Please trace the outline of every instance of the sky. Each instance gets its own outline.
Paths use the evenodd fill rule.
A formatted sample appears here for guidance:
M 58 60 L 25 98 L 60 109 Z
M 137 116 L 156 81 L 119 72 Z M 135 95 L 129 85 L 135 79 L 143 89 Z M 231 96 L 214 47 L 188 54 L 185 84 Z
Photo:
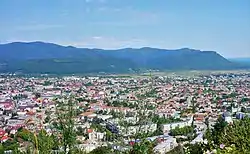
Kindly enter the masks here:
M 202 50 L 216 51 L 225 57 L 229 58 L 236 57 L 250 57 L 250 0 L 0 0 L 0 43 L 5 43 L 19 41 L 29 42 L 32 41 L 41 41 L 81 47 L 111 49 L 130 47 L 136 48 L 145 47 L 154 47 L 168 49 L 190 48 Z

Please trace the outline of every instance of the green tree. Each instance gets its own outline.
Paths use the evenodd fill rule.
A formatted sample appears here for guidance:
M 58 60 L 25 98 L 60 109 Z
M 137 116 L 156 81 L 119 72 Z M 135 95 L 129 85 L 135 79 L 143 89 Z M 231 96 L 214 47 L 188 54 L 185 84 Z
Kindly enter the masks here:
M 208 150 L 210 151 L 216 149 L 218 154 L 244 154 L 242 153 L 246 154 L 250 153 L 250 146 L 249 148 L 250 142 L 250 138 L 249 134 L 250 130 L 250 119 L 246 118 L 242 120 L 235 120 L 233 124 L 227 124 L 223 121 L 222 117 L 219 117 L 214 127 L 215 128 L 211 130 L 207 130 L 205 137 L 208 141 L 208 143 L 199 146 L 203 149 L 203 152 Z M 222 147 L 220 146 L 223 145 Z
M 184 146 L 186 147 L 184 151 L 186 152 L 184 153 L 197 154 L 203 154 L 204 152 L 203 153 L 204 149 L 203 151 L 203 146 L 199 144 L 195 143 L 197 144 L 188 144 Z
M 4 153 L 4 148 L 2 144 L 0 144 L 0 154 Z
M 17 137 L 23 139 L 25 141 L 30 141 L 31 137 L 32 137 L 32 133 L 28 130 L 23 128 L 20 128 L 17 133 L 16 136 Z
M 53 138 L 47 134 L 45 130 L 41 130 L 37 136 L 34 138 L 37 138 L 38 146 L 39 154 L 48 154 L 52 152 L 52 149 L 54 144 L 54 140 L 53 139 L 55 138 Z M 36 140 L 37 139 L 33 140 L 36 141 Z
M 220 116 L 217 120 L 216 124 L 214 125 L 214 129 L 212 130 L 212 134 L 213 140 L 216 145 L 219 144 L 219 139 L 224 129 L 227 125 L 227 124 L 224 120 L 222 116 Z
M 56 110 L 57 120 L 54 124 L 56 124 L 56 128 L 58 128 L 62 136 L 62 143 L 64 150 L 65 153 L 67 153 L 67 148 L 69 151 L 68 153 L 72 153 L 73 146 L 75 145 L 76 139 L 76 131 L 74 130 L 76 113 L 76 106 L 75 101 L 72 96 L 71 98 L 66 98 L 66 100 L 62 102 L 58 102 L 58 106 Z
M 111 148 L 102 146 L 103 147 L 99 147 L 90 152 L 89 154 L 111 154 L 112 153 L 112 149 Z
M 236 148 L 239 152 L 244 153 L 250 153 L 250 134 L 249 136 L 250 130 L 250 118 L 244 118 L 243 120 L 235 121 L 234 122 L 232 125 L 228 125 L 221 133 L 221 134 L 218 139 L 219 139 L 219 144 L 223 144 L 226 146 L 236 145 L 235 146 Z
M 85 133 L 83 128 L 81 127 L 77 127 L 77 129 L 76 134 L 80 136 L 84 135 L 84 133 Z
M 108 141 L 112 141 L 113 139 L 113 135 L 110 131 L 106 129 L 106 140 Z
M 171 130 L 170 133 L 172 136 L 182 135 L 186 135 L 190 134 L 194 132 L 194 128 L 190 126 L 186 126 L 181 128 L 180 127 L 176 127 L 176 128 Z
M 170 151 L 165 154 L 184 154 L 184 149 L 183 146 L 179 145 Z M 187 151 L 187 150 L 186 150 Z M 187 153 L 187 152 L 186 152 Z M 191 154 L 192 154 L 192 153 Z M 194 153 L 195 154 L 195 153 Z
M 0 152 L 3 151 L 13 150 L 14 151 L 18 149 L 19 145 L 19 143 L 15 140 L 7 140 L 6 142 L 2 143 L 2 146 L 0 146 L 0 150 L 2 150 Z
M 150 154 L 154 153 L 153 150 L 154 146 L 156 145 L 155 142 L 152 142 L 145 139 L 142 140 L 142 141 L 135 143 L 135 144 L 130 152 L 130 154 Z
M 44 121 L 46 123 L 48 123 L 51 119 L 49 115 L 47 115 Z

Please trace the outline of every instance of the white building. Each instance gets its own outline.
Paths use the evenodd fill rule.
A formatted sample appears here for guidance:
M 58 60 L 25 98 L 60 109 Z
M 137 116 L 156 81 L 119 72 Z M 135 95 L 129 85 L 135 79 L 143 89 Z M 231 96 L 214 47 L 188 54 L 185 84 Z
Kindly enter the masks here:
M 189 119 L 191 120 L 186 121 L 173 123 L 167 124 L 163 124 L 162 127 L 162 131 L 165 133 L 169 132 L 171 130 L 176 128 L 177 127 L 181 128 L 187 126 L 191 126 L 192 125 L 193 117 L 193 116 Z
M 98 148 L 99 145 L 95 144 L 78 144 L 77 147 L 78 148 L 82 150 L 83 150 L 88 153 L 97 148 Z
M 154 153 L 159 154 L 164 154 L 168 152 L 178 146 L 177 141 L 176 143 L 176 138 L 169 138 L 169 139 L 159 144 L 155 147 L 154 148 Z
M 93 131 L 92 133 L 89 133 L 89 140 L 94 141 L 102 141 L 100 140 L 104 139 L 105 135 L 105 133 L 97 132 Z
M 136 126 L 131 126 L 124 128 L 126 127 L 121 127 L 120 129 L 124 134 L 129 135 L 133 135 L 137 133 L 143 133 L 152 132 L 156 131 L 157 127 L 157 124 L 153 124 L 155 123 L 151 124 Z
M 225 117 L 225 121 L 228 123 L 233 123 L 233 121 L 232 117 Z

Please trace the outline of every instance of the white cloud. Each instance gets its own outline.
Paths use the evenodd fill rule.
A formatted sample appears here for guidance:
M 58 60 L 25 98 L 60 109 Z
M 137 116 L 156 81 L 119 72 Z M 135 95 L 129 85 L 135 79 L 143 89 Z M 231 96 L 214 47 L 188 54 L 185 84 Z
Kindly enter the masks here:
M 96 36 L 92 36 L 94 37 L 89 37 L 74 41 L 70 40 L 60 40 L 52 39 L 48 40 L 48 39 L 37 38 L 33 38 L 25 39 L 24 37 L 22 38 L 10 38 L 7 40 L 2 41 L 2 43 L 19 42 L 30 42 L 39 41 L 53 43 L 66 46 L 71 46 L 87 48 L 91 48 L 110 49 L 126 48 L 130 47 L 137 48 L 148 46 L 149 42 L 146 40 L 138 38 L 124 39 L 119 39 L 114 37 Z
M 115 13 L 120 12 L 124 9 L 120 8 L 117 8 L 104 6 L 102 6 L 97 8 L 94 10 L 101 12 Z
M 102 39 L 102 37 L 100 36 L 96 36 L 92 37 L 93 39 L 98 40 L 98 39 Z
M 94 36 L 95 37 L 85 38 L 81 40 L 80 41 L 63 43 L 65 45 L 71 45 L 79 47 L 95 48 L 108 49 L 116 49 L 121 48 L 134 47 L 138 48 L 142 47 L 147 46 L 147 41 L 142 39 L 135 38 L 127 39 L 119 39 L 112 37 Z
M 93 0 L 85 0 L 86 3 L 88 3 L 92 1 Z
M 33 25 L 26 25 L 17 27 L 15 30 L 22 31 L 30 31 L 45 30 L 49 29 L 60 28 L 64 26 L 62 25 L 58 25 L 44 24 L 35 24 Z

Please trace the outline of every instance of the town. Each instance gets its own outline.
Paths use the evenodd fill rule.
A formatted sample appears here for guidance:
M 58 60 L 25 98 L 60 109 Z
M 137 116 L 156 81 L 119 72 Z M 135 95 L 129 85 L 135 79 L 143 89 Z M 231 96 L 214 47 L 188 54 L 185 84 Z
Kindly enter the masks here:
M 150 153 L 157 153 L 164 154 L 169 152 L 179 146 L 184 147 L 189 144 L 207 143 L 208 142 L 205 136 L 206 131 L 213 128 L 219 117 L 228 124 L 233 123 L 246 117 L 250 117 L 250 72 L 225 72 L 223 73 L 213 73 L 190 75 L 158 75 L 154 74 L 115 76 L 53 76 L 45 75 L 35 76 L 1 75 L 0 80 L 0 136 L 1 142 L 0 150 L 5 153 L 14 153 L 15 149 L 21 151 L 47 149 L 44 153 L 57 153 L 69 151 L 76 148 L 86 153 L 90 153 L 98 149 L 104 148 L 114 150 L 121 153 L 133 150 L 138 143 L 142 143 L 138 148 L 143 148 L 142 142 L 152 142 L 153 146 Z M 53 142 L 40 145 L 39 140 L 39 136 L 54 138 L 59 143 Z M 38 141 L 33 143 L 33 137 Z M 147 145 L 146 149 L 151 147 Z M 68 134 L 68 138 L 64 137 Z

